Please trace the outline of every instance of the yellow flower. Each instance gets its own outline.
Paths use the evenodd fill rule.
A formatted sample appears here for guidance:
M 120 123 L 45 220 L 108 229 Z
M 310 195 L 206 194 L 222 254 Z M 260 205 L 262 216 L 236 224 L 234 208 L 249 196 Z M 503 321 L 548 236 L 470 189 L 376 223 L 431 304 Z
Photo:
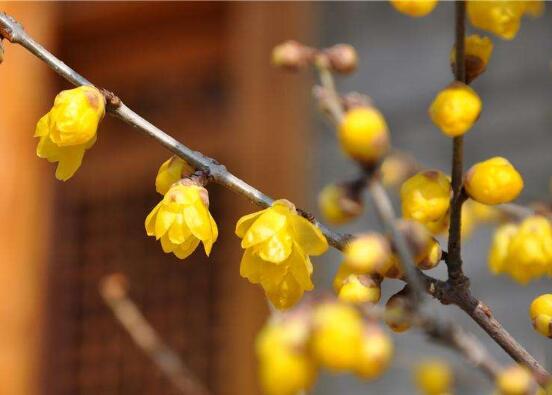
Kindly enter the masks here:
M 242 217 L 236 225 L 236 233 L 242 240 L 241 245 L 245 252 L 241 262 L 240 271 L 241 276 L 248 279 L 252 284 L 260 284 L 268 297 L 275 307 L 282 309 L 288 308 L 295 304 L 301 297 L 305 290 L 313 290 L 311 276 L 313 268 L 308 255 L 321 255 L 327 250 L 328 246 L 327 240 L 318 228 L 297 213 L 294 205 L 285 200 L 278 200 L 273 203 L 271 207 Z
M 37 156 L 46 159 L 50 162 L 58 162 L 56 173 L 56 178 L 60 180 L 65 181 L 71 177 L 81 165 L 85 150 L 91 148 L 96 140 L 97 127 L 105 112 L 105 99 L 97 88 L 90 86 L 82 86 L 77 88 L 60 92 L 56 97 L 53 108 L 38 121 L 34 136 L 40 138 L 37 148 Z
M 370 166 L 379 161 L 387 152 L 389 148 L 389 138 L 387 125 L 383 116 L 378 110 L 372 107 L 357 107 L 347 112 L 342 121 L 339 128 L 339 138 L 342 148 L 347 155 L 358 162 L 365 165 Z
M 544 336 L 552 338 L 552 294 L 543 294 L 533 300 L 530 307 L 529 313 L 534 327 L 538 332 Z
M 320 192 L 318 201 L 320 210 L 325 220 L 332 224 L 338 225 L 346 223 L 357 217 L 361 214 L 363 209 L 362 202 L 352 196 L 349 196 L 347 189 L 340 185 L 334 184 L 329 184 Z
M 438 221 L 446 215 L 449 208 L 452 189 L 448 177 L 441 172 L 433 170 L 420 172 L 403 183 L 400 193 L 402 206 L 402 213 L 404 218 L 408 219 L 412 219 L 423 224 L 430 222 Z
M 476 27 L 493 33 L 506 40 L 510 40 L 515 37 L 520 27 L 521 19 L 525 11 L 526 5 L 521 1 L 493 1 L 467 1 L 467 13 L 472 24 Z
M 163 195 L 169 190 L 172 185 L 181 179 L 192 174 L 194 169 L 184 160 L 177 156 L 173 156 L 162 164 L 159 169 L 155 181 L 156 191 L 162 195 Z
M 424 257 L 416 260 L 416 265 L 419 269 L 424 270 L 429 270 L 435 267 L 440 263 L 442 256 L 442 250 L 438 241 L 432 238 L 430 244 Z
M 481 100 L 475 91 L 468 86 L 460 82 L 454 82 L 438 94 L 432 103 L 429 110 L 429 114 L 434 124 L 438 126 L 445 135 L 452 137 L 463 135 L 472 127 L 479 117 L 482 108 L 482 104 Z
M 349 274 L 341 283 L 338 292 L 338 299 L 344 302 L 355 304 L 372 303 L 376 303 L 380 300 L 381 294 L 381 287 L 380 289 L 381 278 L 376 278 L 364 275 L 354 274 Z
M 367 324 L 365 327 L 362 340 L 362 344 L 354 368 L 355 373 L 362 378 L 367 379 L 373 379 L 382 375 L 389 367 L 393 353 L 393 344 L 390 338 L 378 326 Z
M 261 387 L 266 395 L 295 395 L 303 390 L 308 390 L 312 385 L 316 377 L 316 366 L 313 360 L 306 352 L 306 344 L 308 333 L 308 328 L 302 320 L 296 319 L 288 319 L 281 322 L 269 322 L 259 333 L 256 340 L 256 352 L 259 363 L 259 376 Z
M 415 381 L 419 389 L 426 395 L 441 395 L 449 392 L 451 388 L 453 380 L 453 375 L 449 366 L 446 362 L 438 360 L 427 360 L 429 361 L 424 361 L 417 366 L 415 372 Z
M 522 177 L 507 159 L 500 157 L 494 157 L 485 161 L 476 164 L 469 169 L 465 176 L 464 185 L 469 196 L 473 199 L 481 203 L 491 205 L 506 203 L 512 201 L 519 195 L 522 190 L 524 185 Z
M 389 243 L 382 235 L 375 233 L 360 234 L 347 244 L 344 250 L 344 264 L 350 268 L 352 272 L 373 274 L 380 273 L 380 271 L 385 265 L 388 260 L 391 253 Z
M 489 267 L 492 273 L 497 274 L 505 272 L 507 263 L 509 247 L 512 239 L 518 230 L 517 226 L 513 224 L 506 224 L 499 227 L 495 232 L 491 246 L 488 261 Z
M 468 84 L 485 71 L 487 65 L 493 50 L 493 44 L 490 38 L 473 34 L 465 38 L 465 61 L 466 81 Z M 450 61 L 453 71 L 456 69 L 456 47 L 453 45 L 450 56 Z
M 496 383 L 497 395 L 529 395 L 533 386 L 535 385 L 531 374 L 526 368 L 519 365 L 515 365 L 503 370 L 496 379 Z
M 422 17 L 428 15 L 434 9 L 437 4 L 437 0 L 390 0 L 391 5 L 398 11 L 404 14 L 414 17 Z
M 313 332 L 311 338 L 311 351 L 315 358 L 320 364 L 333 371 L 352 370 L 355 366 L 357 361 L 358 353 L 362 345 L 363 325 L 361 316 L 355 308 L 345 304 L 334 302 L 327 302 L 317 306 L 313 314 Z
M 218 228 L 208 209 L 208 195 L 206 189 L 200 186 L 189 183 L 177 183 L 172 186 L 161 201 L 151 212 L 145 220 L 145 227 L 148 236 L 155 236 L 161 243 L 164 253 L 172 253 L 182 260 L 188 257 L 197 247 L 202 240 L 206 255 L 210 254 L 212 246 L 218 237 Z

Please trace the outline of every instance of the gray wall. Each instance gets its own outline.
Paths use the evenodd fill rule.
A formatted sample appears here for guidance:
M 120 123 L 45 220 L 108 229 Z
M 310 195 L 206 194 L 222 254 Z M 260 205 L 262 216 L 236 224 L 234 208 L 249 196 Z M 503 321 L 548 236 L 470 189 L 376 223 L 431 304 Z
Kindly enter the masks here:
M 448 59 L 453 39 L 453 3 L 442 2 L 430 16 L 416 20 L 395 12 L 387 2 L 318 3 L 321 20 L 320 45 L 325 46 L 346 41 L 356 47 L 360 56 L 359 71 L 351 77 L 339 79 L 338 84 L 342 91 L 358 90 L 371 96 L 388 121 L 394 146 L 412 153 L 426 165 L 448 172 L 452 141 L 440 133 L 427 117 L 427 109 L 436 92 L 452 80 Z M 493 37 L 495 49 L 486 74 L 473 84 L 484 103 L 481 119 L 465 138 L 466 165 L 499 154 L 510 159 L 524 176 L 526 186 L 519 200 L 523 203 L 546 195 L 551 171 L 552 72 L 550 68 L 552 57 L 552 9 L 548 9 L 543 17 L 535 20 L 525 18 L 517 38 L 509 42 Z M 484 228 L 474 234 L 464 247 L 465 270 L 472 280 L 474 293 L 489 304 L 500 321 L 539 359 L 552 368 L 552 342 L 537 335 L 530 327 L 527 310 L 532 299 L 541 293 L 552 291 L 552 281 L 548 279 L 523 287 L 506 278 L 492 276 L 487 270 L 486 257 L 492 229 Z M 315 394 L 413 394 L 411 367 L 423 357 L 437 355 L 446 357 L 454 366 L 458 380 L 457 393 L 472 394 L 490 393 L 491 389 L 485 378 L 455 355 L 440 347 L 428 344 L 420 333 L 394 335 L 397 352 L 392 370 L 376 382 L 364 383 L 346 375 L 338 377 L 324 373 L 315 390 Z M 326 183 L 351 177 L 355 174 L 355 167 L 342 156 L 336 143 L 333 128 L 314 116 L 315 143 L 310 152 L 314 188 L 310 189 L 312 207 L 316 206 L 316 193 Z M 455 308 L 435 305 L 438 312 L 459 322 L 482 338 L 495 357 L 508 364 L 510 360 L 480 329 Z M 316 280 L 319 285 L 329 284 L 339 261 L 339 254 L 332 252 L 316 261 Z M 370 208 L 363 219 L 340 230 L 351 232 L 378 228 Z M 382 302 L 402 285 L 388 280 L 384 285 Z M 442 266 L 431 273 L 441 277 L 444 272 Z

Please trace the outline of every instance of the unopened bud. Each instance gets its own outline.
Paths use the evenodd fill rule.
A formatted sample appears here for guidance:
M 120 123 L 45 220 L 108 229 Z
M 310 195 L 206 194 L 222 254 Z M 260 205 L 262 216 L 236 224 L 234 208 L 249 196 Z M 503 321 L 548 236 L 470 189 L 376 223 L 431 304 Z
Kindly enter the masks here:
M 343 74 L 347 74 L 351 73 L 356 70 L 358 62 L 358 57 L 355 49 L 351 45 L 345 44 L 338 44 L 324 50 L 324 54 L 326 55 L 329 62 L 329 66 L 332 71 Z
M 401 232 L 411 250 L 413 256 L 416 262 L 422 259 L 426 256 L 429 247 L 431 247 L 433 239 L 427 229 L 419 222 L 403 220 L 398 222 L 397 226 L 399 231 Z
M 312 60 L 314 51 L 310 48 L 296 41 L 290 40 L 276 46 L 272 52 L 272 62 L 275 66 L 284 68 L 294 72 L 307 66 Z
M 409 329 L 412 325 L 412 321 L 413 305 L 408 287 L 406 285 L 402 290 L 390 297 L 385 306 L 384 319 L 389 328 L 396 332 L 403 332 Z
M 323 188 L 323 189 L 320 193 L 318 201 L 320 210 L 325 220 L 332 224 L 338 225 L 343 224 L 359 216 L 363 210 L 363 205 L 361 199 L 349 190 L 346 186 L 337 184 L 329 184 Z

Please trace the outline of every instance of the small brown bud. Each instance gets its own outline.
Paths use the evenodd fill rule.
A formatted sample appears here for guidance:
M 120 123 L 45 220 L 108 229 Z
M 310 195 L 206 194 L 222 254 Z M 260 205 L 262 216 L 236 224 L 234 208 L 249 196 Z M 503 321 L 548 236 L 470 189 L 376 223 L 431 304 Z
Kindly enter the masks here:
M 412 315 L 414 311 L 414 307 L 408 286 L 405 286 L 403 289 L 389 298 L 385 306 L 384 319 L 389 328 L 396 332 L 403 332 L 409 329 L 412 325 Z
M 338 44 L 324 50 L 324 52 L 328 58 L 329 64 L 332 71 L 343 74 L 347 74 L 351 73 L 356 70 L 358 62 L 358 57 L 355 49 L 351 45 L 345 44 Z
M 399 230 L 405 238 L 415 260 L 418 261 L 424 258 L 427 254 L 428 248 L 432 246 L 433 239 L 427 229 L 421 224 L 414 221 L 402 220 L 398 222 L 397 226 Z
M 275 66 L 290 70 L 291 71 L 296 71 L 306 67 L 313 60 L 313 50 L 310 48 L 296 41 L 290 40 L 276 46 L 272 52 L 272 62 Z

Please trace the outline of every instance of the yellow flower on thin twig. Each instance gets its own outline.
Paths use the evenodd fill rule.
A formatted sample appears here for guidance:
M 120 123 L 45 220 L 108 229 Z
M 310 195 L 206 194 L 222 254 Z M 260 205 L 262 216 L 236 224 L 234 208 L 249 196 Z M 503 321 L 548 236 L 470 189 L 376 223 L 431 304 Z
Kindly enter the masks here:
M 80 166 L 86 150 L 92 147 L 96 140 L 97 127 L 105 112 L 105 99 L 97 88 L 90 86 L 82 86 L 77 88 L 60 92 L 56 97 L 53 108 L 38 121 L 34 136 L 40 138 L 37 148 L 37 156 L 44 158 L 51 162 L 58 162 L 55 177 L 60 180 L 65 181 L 74 175 Z
M 218 236 L 218 228 L 208 209 L 208 195 L 206 189 L 201 186 L 195 184 L 190 180 L 183 180 L 182 182 L 174 184 L 165 195 L 161 202 L 152 210 L 145 220 L 146 231 L 148 236 L 155 236 L 161 243 L 164 253 L 174 253 L 179 259 L 185 259 L 196 249 L 200 241 L 203 243 L 206 255 L 210 254 L 212 247 Z
M 313 268 L 308 255 L 320 255 L 326 251 L 328 247 L 327 240 L 318 228 L 304 218 L 297 214 L 295 207 L 286 200 L 277 200 L 270 208 L 241 217 L 236 226 L 236 234 L 242 239 L 241 246 L 245 249 L 240 268 L 240 274 L 254 284 L 260 284 L 273 305 L 280 309 L 289 308 L 299 300 L 305 291 L 313 288 L 311 277 Z

